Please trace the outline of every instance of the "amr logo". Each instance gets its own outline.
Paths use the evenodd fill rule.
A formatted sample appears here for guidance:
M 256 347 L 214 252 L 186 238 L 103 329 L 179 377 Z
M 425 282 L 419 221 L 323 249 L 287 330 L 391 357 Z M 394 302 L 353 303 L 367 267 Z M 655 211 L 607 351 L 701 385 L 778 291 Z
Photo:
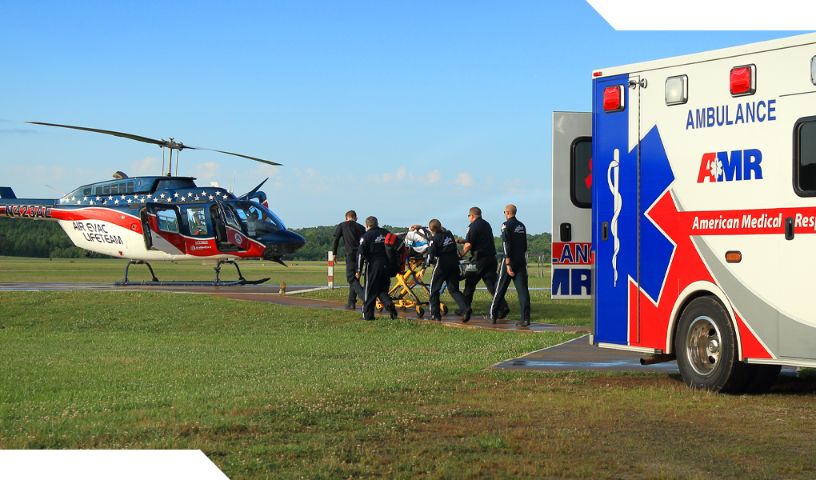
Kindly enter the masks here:
M 762 152 L 757 149 L 749 149 L 745 150 L 736 150 L 729 152 L 725 151 L 704 153 L 701 160 L 698 176 L 697 183 L 710 183 L 750 180 L 761 180 L 763 177 L 761 164 L 762 160 Z

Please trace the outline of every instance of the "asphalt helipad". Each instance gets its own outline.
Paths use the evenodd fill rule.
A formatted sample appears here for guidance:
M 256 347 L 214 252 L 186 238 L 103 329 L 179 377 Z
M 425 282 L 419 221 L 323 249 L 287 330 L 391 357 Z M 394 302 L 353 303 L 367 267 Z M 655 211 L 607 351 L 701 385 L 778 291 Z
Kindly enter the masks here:
M 500 369 L 541 370 L 563 371 L 570 370 L 608 371 L 675 373 L 679 373 L 676 361 L 653 364 L 644 366 L 640 364 L 640 359 L 643 355 L 639 353 L 607 349 L 602 349 L 590 344 L 588 335 L 584 335 L 574 339 L 555 346 L 535 351 L 518 358 L 505 361 L 493 366 Z

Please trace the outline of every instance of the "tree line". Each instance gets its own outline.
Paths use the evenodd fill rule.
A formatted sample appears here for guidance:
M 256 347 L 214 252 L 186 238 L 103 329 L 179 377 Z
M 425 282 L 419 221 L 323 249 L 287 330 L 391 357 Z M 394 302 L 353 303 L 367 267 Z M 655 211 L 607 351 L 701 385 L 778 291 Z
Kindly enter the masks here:
M 70 258 L 93 257 L 103 258 L 105 257 L 76 247 L 55 221 L 24 221 L 0 218 L 0 255 L 51 258 Z M 289 256 L 288 260 L 325 260 L 333 242 L 334 226 L 320 226 L 295 229 L 291 229 L 306 238 L 306 245 L 293 255 Z M 550 259 L 550 233 L 528 235 L 528 252 L 530 260 L 540 257 L 547 263 Z M 395 232 L 405 232 L 406 228 L 385 226 Z M 496 238 L 497 250 L 501 251 L 500 239 Z

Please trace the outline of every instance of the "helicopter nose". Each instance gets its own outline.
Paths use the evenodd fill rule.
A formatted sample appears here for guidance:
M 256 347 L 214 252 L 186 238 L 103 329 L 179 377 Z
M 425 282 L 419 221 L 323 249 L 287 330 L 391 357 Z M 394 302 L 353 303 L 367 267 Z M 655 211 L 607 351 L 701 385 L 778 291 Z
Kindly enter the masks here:
M 305 245 L 305 238 L 297 233 L 286 230 L 277 232 L 270 238 L 265 238 L 264 242 L 267 246 L 264 253 L 264 257 L 269 258 L 278 258 L 283 255 L 293 253 Z

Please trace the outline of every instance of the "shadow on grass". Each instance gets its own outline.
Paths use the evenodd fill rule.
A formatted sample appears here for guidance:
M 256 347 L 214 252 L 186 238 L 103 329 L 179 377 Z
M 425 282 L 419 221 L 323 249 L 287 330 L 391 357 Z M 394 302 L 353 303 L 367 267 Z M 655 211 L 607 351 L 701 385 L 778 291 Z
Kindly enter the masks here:
M 797 374 L 785 373 L 781 374 L 775 383 L 768 392 L 749 394 L 750 395 L 767 395 L 771 394 L 786 395 L 811 395 L 816 394 L 816 374 L 807 371 Z M 679 384 L 685 384 L 680 374 L 670 374 L 666 377 Z

